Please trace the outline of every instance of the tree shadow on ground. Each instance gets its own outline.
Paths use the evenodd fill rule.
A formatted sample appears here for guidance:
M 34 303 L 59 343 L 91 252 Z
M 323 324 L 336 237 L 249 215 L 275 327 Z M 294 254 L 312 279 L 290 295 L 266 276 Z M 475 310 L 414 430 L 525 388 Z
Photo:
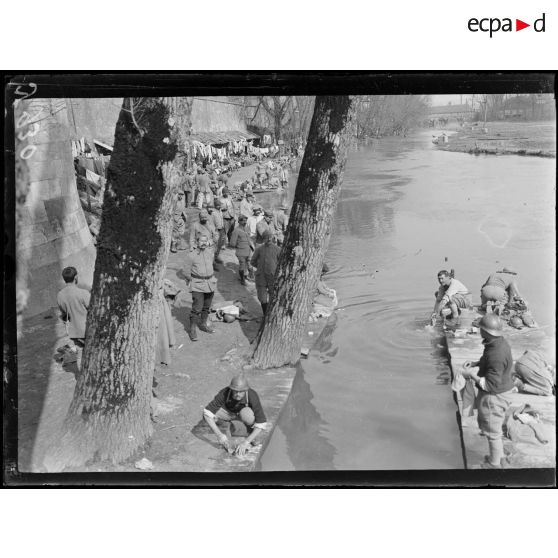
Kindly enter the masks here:
M 77 362 L 55 362 L 56 346 L 63 346 L 64 342 L 69 340 L 63 333 L 63 327 L 58 321 L 55 308 L 31 317 L 24 317 L 22 323 L 22 332 L 17 344 L 18 352 L 18 466 L 20 471 L 35 471 L 35 459 L 34 455 L 38 442 L 38 433 L 50 383 L 56 381 L 55 376 L 66 373 L 70 373 L 77 377 L 78 371 Z

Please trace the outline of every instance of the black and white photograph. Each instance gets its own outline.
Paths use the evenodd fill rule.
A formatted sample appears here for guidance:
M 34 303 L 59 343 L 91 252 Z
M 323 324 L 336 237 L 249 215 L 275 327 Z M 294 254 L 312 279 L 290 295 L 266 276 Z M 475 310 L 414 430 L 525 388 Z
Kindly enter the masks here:
M 212 74 L 146 74 L 142 76 L 19 75 L 9 81 L 6 126 L 14 154 L 6 167 L 12 205 L 6 205 L 5 220 L 12 239 L 13 273 L 6 284 L 4 324 L 10 331 L 5 378 L 17 404 L 4 414 L 11 474 L 75 483 L 103 484 L 112 477 L 143 485 L 160 475 L 177 483 L 256 484 L 261 482 L 350 484 L 356 479 L 407 486 L 447 484 L 554 485 L 556 457 L 555 390 L 555 267 L 556 109 L 553 73 L 508 74 L 367 74 L 351 76 Z

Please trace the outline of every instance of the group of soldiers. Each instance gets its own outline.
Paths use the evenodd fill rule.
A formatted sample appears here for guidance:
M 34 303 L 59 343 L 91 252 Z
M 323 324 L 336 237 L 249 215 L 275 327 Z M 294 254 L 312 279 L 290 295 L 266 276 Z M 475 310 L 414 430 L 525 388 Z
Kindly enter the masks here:
M 525 326 L 537 327 L 519 291 L 516 279 L 517 272 L 508 266 L 490 274 L 482 286 L 480 294 L 481 302 L 480 309 L 484 314 L 478 323 L 483 344 L 483 353 L 478 360 L 465 362 L 462 369 L 453 372 L 456 376 L 454 390 L 464 389 L 466 379 L 474 382 L 476 389 L 475 403 L 479 428 L 487 440 L 489 453 L 481 464 L 481 468 L 498 469 L 506 466 L 503 444 L 503 424 L 512 403 L 511 394 L 518 391 L 538 395 L 551 395 L 555 387 L 555 369 L 546 363 L 537 351 L 528 351 L 514 364 L 510 344 L 504 337 L 504 323 L 519 329 Z M 473 309 L 472 295 L 464 284 L 445 269 L 438 273 L 439 290 L 435 293 L 436 300 L 431 319 L 433 325 L 439 315 L 444 319 L 458 319 L 463 309 Z
M 208 321 L 209 314 L 217 281 L 215 274 L 222 260 L 220 253 L 225 248 L 234 249 L 238 262 L 238 271 L 240 283 L 247 286 L 247 281 L 255 281 L 258 299 L 265 314 L 281 246 L 284 240 L 289 218 L 289 207 L 284 203 L 274 210 L 266 210 L 256 202 L 254 194 L 249 190 L 240 190 L 240 204 L 234 203 L 228 186 L 231 172 L 224 173 L 213 183 L 205 170 L 200 167 L 197 171 L 197 186 L 202 199 L 197 217 L 189 226 L 189 250 L 183 271 L 193 296 L 189 335 L 192 341 L 198 340 L 198 330 L 210 333 L 214 331 Z M 187 181 L 183 190 L 179 191 L 173 213 L 173 227 L 171 245 L 171 252 L 186 249 L 184 236 L 186 231 L 188 194 L 191 183 Z M 288 173 L 281 175 L 281 180 L 288 180 Z M 258 163 L 256 173 L 263 168 Z

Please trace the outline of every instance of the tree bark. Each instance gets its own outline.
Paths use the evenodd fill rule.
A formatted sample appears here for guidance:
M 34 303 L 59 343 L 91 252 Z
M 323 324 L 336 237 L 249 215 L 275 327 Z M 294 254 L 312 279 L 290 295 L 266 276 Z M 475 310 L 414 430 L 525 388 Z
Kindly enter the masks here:
M 321 272 L 324 257 L 329 241 L 332 219 L 335 211 L 349 144 L 354 111 L 352 99 L 348 96 L 317 96 L 306 148 L 300 171 L 288 228 L 276 271 L 274 289 L 262 326 L 256 339 L 252 357 L 254 365 L 259 368 L 277 367 L 295 363 L 299 360 L 302 338 Z
M 81 371 L 59 442 L 44 460 L 48 471 L 57 471 L 69 466 L 78 466 L 93 458 L 118 462 L 127 458 L 151 435 L 150 407 L 160 306 L 159 291 L 163 279 L 170 246 L 172 223 L 170 218 L 178 185 L 174 166 L 178 155 L 177 140 L 179 136 L 176 99 L 163 98 L 125 99 L 116 127 L 114 149 L 108 171 L 108 179 L 97 249 L 97 255 Z

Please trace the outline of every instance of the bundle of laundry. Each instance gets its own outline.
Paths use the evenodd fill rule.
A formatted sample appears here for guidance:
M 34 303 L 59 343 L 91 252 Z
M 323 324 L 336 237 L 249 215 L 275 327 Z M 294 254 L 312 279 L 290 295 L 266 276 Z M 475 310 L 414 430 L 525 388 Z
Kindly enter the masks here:
M 510 407 L 506 415 L 504 423 L 506 436 L 514 442 L 537 444 L 548 444 L 554 435 L 554 430 L 552 425 L 542 422 L 539 413 L 527 403 L 518 407 Z

